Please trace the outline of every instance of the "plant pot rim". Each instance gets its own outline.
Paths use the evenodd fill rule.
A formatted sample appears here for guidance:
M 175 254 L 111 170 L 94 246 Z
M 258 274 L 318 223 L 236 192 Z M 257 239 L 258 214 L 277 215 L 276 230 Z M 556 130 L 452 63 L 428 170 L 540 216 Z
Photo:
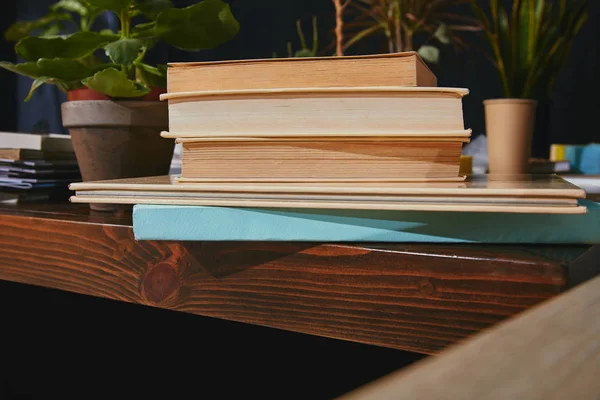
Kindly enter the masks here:
M 74 100 L 66 101 L 62 104 L 65 104 L 65 107 L 72 107 L 77 104 L 84 103 L 90 105 L 96 104 L 101 105 L 108 105 L 109 103 L 120 104 L 133 104 L 137 103 L 141 104 L 154 103 L 164 103 L 163 101 L 157 100 L 128 99 L 118 99 L 116 100 L 108 99 L 106 100 Z
M 108 101 L 156 101 L 160 100 L 160 95 L 167 92 L 166 88 L 156 87 L 152 87 L 150 92 L 146 95 L 135 98 L 122 98 L 114 99 L 104 94 L 84 86 L 83 88 L 72 89 L 67 92 L 67 101 L 99 101 L 103 100 Z
M 537 100 L 532 99 L 510 98 L 499 98 L 497 99 L 488 99 L 483 101 L 484 105 L 508 104 L 527 104 L 529 105 L 538 103 Z
M 78 100 L 64 102 L 61 106 L 63 127 L 67 128 L 94 127 L 144 127 L 155 128 L 159 131 L 168 130 L 168 107 L 164 102 L 153 100 L 127 100 L 123 101 L 119 100 Z

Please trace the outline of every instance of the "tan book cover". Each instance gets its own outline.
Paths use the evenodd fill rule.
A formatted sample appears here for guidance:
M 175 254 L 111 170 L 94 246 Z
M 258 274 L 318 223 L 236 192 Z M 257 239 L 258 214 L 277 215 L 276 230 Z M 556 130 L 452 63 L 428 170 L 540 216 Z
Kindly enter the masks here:
M 360 56 L 297 58 L 286 58 L 184 63 L 170 63 L 168 71 L 168 93 L 196 91 L 283 88 L 364 86 L 410 86 L 433 87 L 437 86 L 437 80 L 435 76 L 416 52 Z
M 127 196 L 73 196 L 70 200 L 75 203 L 124 204 L 134 205 L 139 204 L 167 205 L 202 206 L 265 208 L 331 209 L 341 210 L 345 209 L 358 210 L 382 210 L 448 212 L 464 212 L 536 214 L 587 214 L 587 208 L 583 206 L 554 204 L 549 206 L 532 202 L 521 205 L 515 204 L 490 203 L 486 204 L 478 203 L 465 203 L 453 204 L 414 202 L 359 201 L 351 202 L 342 200 L 338 201 L 322 201 L 299 199 L 273 199 L 267 200 L 261 199 L 217 198 L 178 198 Z
M 556 176 L 525 176 L 506 177 L 472 177 L 464 182 L 412 182 L 408 183 L 366 184 L 341 183 L 333 184 L 290 183 L 286 184 L 267 183 L 259 184 L 229 184 L 223 183 L 181 184 L 172 176 L 137 178 L 98 182 L 87 182 L 73 184 L 69 187 L 77 193 L 70 201 L 82 203 L 157 204 L 250 207 L 270 207 L 395 210 L 526 213 L 567 214 L 582 214 L 588 210 L 574 201 L 585 197 L 585 192 L 580 188 Z

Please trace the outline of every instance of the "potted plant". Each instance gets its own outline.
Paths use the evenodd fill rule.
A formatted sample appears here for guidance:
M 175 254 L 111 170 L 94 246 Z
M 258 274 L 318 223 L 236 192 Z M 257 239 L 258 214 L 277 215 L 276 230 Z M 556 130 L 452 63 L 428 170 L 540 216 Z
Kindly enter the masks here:
M 557 1 L 537 0 L 514 0 L 510 13 L 496 0 L 490 0 L 490 19 L 482 8 L 479 0 L 471 0 L 471 5 L 484 28 L 485 34 L 492 51 L 492 59 L 501 79 L 505 98 L 484 100 L 488 143 L 489 169 L 490 174 L 513 175 L 527 173 L 535 124 L 537 101 L 547 98 L 559 72 L 566 62 L 572 41 L 587 17 L 586 11 L 587 0 L 561 0 Z
M 10 27 L 4 36 L 17 42 L 14 50 L 24 62 L 17 64 L 2 62 L 1 67 L 34 79 L 29 96 L 42 84 L 54 84 L 67 93 L 69 101 L 62 104 L 63 125 L 69 129 L 83 179 L 87 181 L 158 175 L 167 175 L 173 153 L 174 142 L 160 138 L 160 132 L 168 128 L 167 104 L 158 101 L 159 94 L 166 91 L 166 65 L 150 65 L 144 62 L 147 52 L 160 41 L 180 49 L 191 51 L 213 48 L 233 38 L 240 28 L 228 5 L 221 0 L 205 0 L 186 8 L 175 8 L 170 0 L 61 0 L 52 6 L 48 14 L 39 20 L 19 22 Z M 95 20 L 104 12 L 116 13 L 120 22 L 119 32 L 95 29 Z M 68 28 L 75 33 L 64 34 Z
M 373 37 L 378 37 L 382 39 L 382 51 L 391 53 L 417 50 L 423 59 L 434 64 L 438 62 L 440 53 L 437 44 L 454 44 L 460 46 L 465 45 L 459 33 L 463 31 L 477 31 L 481 29 L 479 22 L 473 18 L 452 12 L 453 8 L 462 4 L 467 4 L 469 0 L 410 0 L 333 0 L 336 12 L 336 54 L 341 56 L 354 45 L 366 39 Z M 426 41 L 418 46 L 415 38 L 419 36 L 424 37 Z M 344 11 L 348 14 L 350 22 L 344 22 Z

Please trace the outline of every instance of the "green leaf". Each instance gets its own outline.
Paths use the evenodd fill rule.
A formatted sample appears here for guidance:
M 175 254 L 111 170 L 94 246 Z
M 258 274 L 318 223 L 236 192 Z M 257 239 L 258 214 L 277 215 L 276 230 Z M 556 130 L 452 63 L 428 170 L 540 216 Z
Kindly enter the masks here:
M 145 41 L 138 39 L 132 39 L 124 38 L 104 46 L 107 55 L 113 63 L 128 66 L 132 64 L 138 58 L 139 54 L 145 50 Z
M 499 25 L 498 8 L 499 10 L 498 0 L 490 0 L 490 7 L 492 19 L 494 25 L 494 29 L 497 33 L 499 29 Z M 483 13 L 482 10 L 481 13 Z
M 132 30 L 131 38 L 141 38 L 139 39 L 148 38 L 152 38 L 156 36 L 156 21 L 151 21 L 153 22 L 144 23 L 136 25 Z
M 171 0 L 139 0 L 137 6 L 141 12 L 149 18 L 154 19 L 162 12 L 173 7 Z
M 69 14 L 53 12 L 37 20 L 17 22 L 11 25 L 5 32 L 5 39 L 9 41 L 18 41 L 26 37 L 37 29 L 42 29 L 55 24 L 60 21 L 70 20 L 71 16 Z
M 169 44 L 180 49 L 192 51 L 213 48 L 232 39 L 239 32 L 239 24 L 231 12 L 229 5 L 220 0 L 205 0 L 199 3 L 183 9 L 170 8 L 158 15 L 156 30 L 156 34 Z
M 126 73 L 115 68 L 109 68 L 95 74 L 94 76 L 83 80 L 83 84 L 87 87 L 113 98 L 136 98 L 141 97 L 150 92 L 150 89 L 144 85 L 128 79 Z
M 63 38 L 59 37 L 51 38 L 28 37 L 21 40 L 15 47 L 17 54 L 27 61 L 35 61 L 41 58 L 80 58 L 88 56 L 98 49 L 109 43 L 118 39 L 118 36 L 112 37 L 91 32 L 78 32 Z
M 89 15 L 90 11 L 81 1 L 77 0 L 62 0 L 57 3 L 51 6 L 51 10 L 55 11 L 62 10 L 75 13 L 81 16 L 86 17 Z
M 92 76 L 97 72 L 112 66 L 111 64 L 103 64 L 90 67 L 84 65 L 79 61 L 67 59 L 41 59 L 36 62 L 40 75 L 67 81 L 80 81 L 88 77 Z
M 439 59 L 440 53 L 439 49 L 433 46 L 428 45 L 424 45 L 419 48 L 418 53 L 425 61 L 433 64 L 437 64 L 439 63 Z
M 445 23 L 440 23 L 435 33 L 434 32 L 434 37 L 440 42 L 443 44 L 450 44 L 451 40 L 449 36 L 449 32 L 448 27 Z
M 503 7 L 501 7 L 498 15 L 499 27 L 498 38 L 500 45 L 500 55 L 506 69 L 505 72 L 507 79 L 513 82 L 514 80 L 515 67 L 513 62 L 510 62 L 513 60 L 514 48 L 518 45 L 512 41 L 510 35 L 511 33 L 507 10 Z M 507 97 L 510 94 L 505 93 Z
M 66 93 L 70 90 L 76 89 L 82 87 L 81 83 L 76 81 L 74 82 L 68 82 L 50 77 L 42 77 L 35 79 L 32 83 L 32 85 L 28 94 L 24 100 L 26 102 L 30 100 L 35 90 L 42 86 L 44 84 L 51 84 L 55 85 L 62 91 Z
M 59 35 L 63 27 L 58 23 L 53 25 L 52 25 L 47 28 L 42 32 L 41 32 L 39 36 L 42 37 L 55 37 Z
M 79 81 L 85 78 L 92 76 L 97 72 L 113 65 L 109 64 L 104 64 L 91 67 L 85 66 L 79 61 L 67 59 L 41 59 L 36 62 L 30 62 L 18 64 L 14 64 L 6 62 L 0 62 L 1 67 L 16 73 L 22 75 L 36 79 L 42 77 L 67 81 Z
M 374 25 L 361 31 L 355 35 L 349 40 L 344 44 L 344 50 L 348 49 L 353 45 L 361 40 L 366 38 L 373 34 L 377 33 L 378 31 L 382 30 L 382 26 L 380 25 Z
M 544 0 L 536 0 L 535 12 L 536 28 L 536 32 L 538 36 L 540 35 L 540 31 L 542 27 L 544 16 L 544 12 L 546 1 Z
M 134 2 L 134 0 L 87 0 L 89 4 L 90 4 L 101 9 L 114 11 L 118 14 L 128 9 Z
M 45 77 L 41 77 L 39 78 L 34 80 L 28 94 L 24 100 L 26 102 L 30 100 L 32 96 L 36 89 L 43 85 L 43 84 L 48 83 L 53 79 L 51 78 Z
M 107 28 L 104 29 L 100 30 L 98 33 L 104 36 L 114 37 L 118 35 L 111 29 Z
M 309 49 L 302 49 L 295 52 L 294 57 L 300 58 L 305 57 L 314 57 L 316 56 L 315 53 L 311 52 L 313 51 Z
M 40 77 L 39 70 L 37 66 L 37 63 L 33 62 L 24 63 L 18 64 L 13 64 L 9 62 L 0 62 L 0 67 L 15 73 L 32 78 L 36 78 Z
M 166 88 L 167 86 L 167 65 L 158 65 L 157 68 L 144 63 L 136 63 L 137 75 L 147 86 L 151 87 Z

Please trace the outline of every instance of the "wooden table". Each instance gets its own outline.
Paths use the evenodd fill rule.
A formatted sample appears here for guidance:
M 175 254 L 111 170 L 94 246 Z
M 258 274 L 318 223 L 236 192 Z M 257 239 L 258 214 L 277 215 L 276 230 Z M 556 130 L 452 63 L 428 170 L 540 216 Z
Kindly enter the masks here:
M 0 279 L 60 289 L 84 294 L 299 332 L 417 352 L 431 354 L 554 296 L 599 273 L 600 246 L 521 246 L 369 244 L 175 242 L 135 242 L 133 235 L 130 213 L 110 214 L 91 212 L 86 205 L 56 204 L 50 205 L 0 207 Z
M 430 357 L 417 363 L 364 386 L 339 398 L 346 400 L 379 400 L 383 399 L 408 400 L 426 399 L 431 400 L 459 399 L 463 400 L 558 399 L 596 400 L 600 398 L 600 288 L 600 277 L 596 277 L 556 298 L 535 307 L 476 336 L 436 357 Z

